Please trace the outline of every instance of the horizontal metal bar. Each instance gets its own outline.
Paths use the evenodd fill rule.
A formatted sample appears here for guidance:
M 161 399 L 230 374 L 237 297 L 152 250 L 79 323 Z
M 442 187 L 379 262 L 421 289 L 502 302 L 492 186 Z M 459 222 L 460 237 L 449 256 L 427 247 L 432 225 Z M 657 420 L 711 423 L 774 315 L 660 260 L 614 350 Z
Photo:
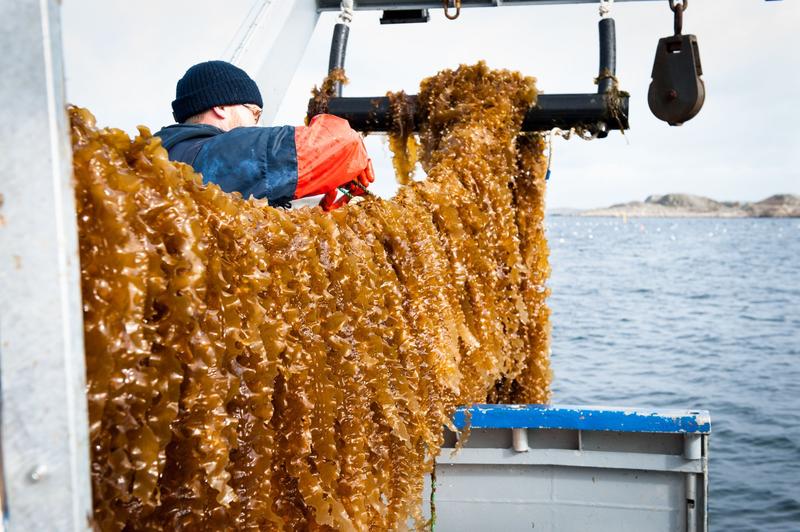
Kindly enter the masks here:
M 439 0 L 408 0 L 398 1 L 376 0 L 354 0 L 354 6 L 356 10 L 392 10 L 432 8 L 442 9 L 443 3 Z M 598 0 L 461 0 L 462 8 L 479 7 L 498 7 L 507 6 L 540 5 L 581 4 L 597 3 Z M 317 0 L 318 11 L 339 11 L 341 6 L 341 0 Z M 616 0 L 620 2 L 647 1 L 653 2 L 657 0 Z
M 466 424 L 466 417 L 470 418 L 469 424 L 471 428 L 530 428 L 659 433 L 710 433 L 711 429 L 709 411 L 658 410 L 579 406 L 517 405 L 475 405 L 470 408 L 459 408 L 452 418 L 457 428 L 463 428 Z M 469 416 L 465 415 L 468 410 Z
M 540 94 L 536 106 L 529 110 L 522 125 L 523 131 L 545 131 L 555 128 L 566 129 L 581 126 L 591 129 L 593 125 L 603 122 L 608 130 L 628 128 L 628 97 L 623 95 L 618 98 L 619 113 L 618 119 L 611 116 L 608 103 L 609 96 L 592 93 L 586 94 Z M 392 129 L 392 113 L 388 97 L 344 97 L 330 99 L 328 106 L 328 113 L 347 119 L 353 128 L 360 131 L 385 132 Z M 407 99 L 409 115 L 416 116 L 416 96 L 408 95 Z M 412 129 L 417 130 L 418 126 L 416 119 Z
M 528 465 L 559 466 L 650 471 L 659 471 L 679 473 L 704 473 L 707 469 L 706 459 L 688 460 L 681 456 L 644 453 L 597 451 L 584 451 L 561 449 L 534 449 L 521 453 L 509 448 L 505 449 L 491 448 L 463 448 L 454 453 L 454 448 L 442 448 L 436 459 L 437 464 L 450 465 Z

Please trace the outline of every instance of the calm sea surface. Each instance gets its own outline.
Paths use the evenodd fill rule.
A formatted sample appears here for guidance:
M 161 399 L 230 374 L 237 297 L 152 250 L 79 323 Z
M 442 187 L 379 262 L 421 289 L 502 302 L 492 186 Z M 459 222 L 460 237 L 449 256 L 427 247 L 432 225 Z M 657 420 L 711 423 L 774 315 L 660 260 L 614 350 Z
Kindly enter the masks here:
M 800 219 L 632 219 L 548 217 L 548 237 L 551 245 L 553 330 L 554 403 L 635 406 L 710 410 L 711 415 L 710 460 L 710 526 L 712 530 L 800 530 Z

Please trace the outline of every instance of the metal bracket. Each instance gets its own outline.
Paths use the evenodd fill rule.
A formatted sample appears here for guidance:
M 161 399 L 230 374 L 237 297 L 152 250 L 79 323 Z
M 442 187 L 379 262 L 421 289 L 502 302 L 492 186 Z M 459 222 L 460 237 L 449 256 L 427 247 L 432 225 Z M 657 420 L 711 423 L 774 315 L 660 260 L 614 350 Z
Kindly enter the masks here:
M 408 10 L 384 10 L 379 24 L 395 24 L 418 23 L 426 23 L 430 21 L 429 9 L 412 9 Z

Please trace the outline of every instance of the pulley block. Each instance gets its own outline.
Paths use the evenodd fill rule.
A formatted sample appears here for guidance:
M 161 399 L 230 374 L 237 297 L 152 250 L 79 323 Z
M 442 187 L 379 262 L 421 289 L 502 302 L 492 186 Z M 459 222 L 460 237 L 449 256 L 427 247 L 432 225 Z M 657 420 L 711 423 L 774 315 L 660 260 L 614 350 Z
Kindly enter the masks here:
M 702 78 L 702 71 L 696 35 L 681 35 L 682 23 L 682 15 L 689 1 L 676 4 L 674 0 L 670 0 L 670 6 L 675 14 L 675 35 L 659 39 L 652 72 L 652 79 L 648 92 L 648 103 L 651 110 L 656 117 L 674 126 L 678 126 L 696 116 L 704 103 L 705 95 L 705 87 Z

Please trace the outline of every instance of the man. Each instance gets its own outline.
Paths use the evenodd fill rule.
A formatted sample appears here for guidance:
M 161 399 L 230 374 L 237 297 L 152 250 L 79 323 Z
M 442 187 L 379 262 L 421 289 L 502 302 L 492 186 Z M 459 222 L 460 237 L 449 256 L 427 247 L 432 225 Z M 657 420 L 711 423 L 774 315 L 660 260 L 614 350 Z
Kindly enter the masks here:
M 308 126 L 255 127 L 259 120 L 263 103 L 257 84 L 241 69 L 225 61 L 209 61 L 192 66 L 177 83 L 175 100 L 171 103 L 176 124 L 166 127 L 157 132 L 171 160 L 187 163 L 203 175 L 204 181 L 216 183 L 227 192 L 238 191 L 245 197 L 267 198 L 272 205 L 287 206 L 292 199 L 325 194 L 320 204 L 327 211 L 346 202 L 351 195 L 363 194 L 374 179 L 372 166 L 360 135 L 350 127 L 347 121 L 332 115 L 317 115 Z M 349 193 L 337 201 L 337 187 L 346 187 Z

